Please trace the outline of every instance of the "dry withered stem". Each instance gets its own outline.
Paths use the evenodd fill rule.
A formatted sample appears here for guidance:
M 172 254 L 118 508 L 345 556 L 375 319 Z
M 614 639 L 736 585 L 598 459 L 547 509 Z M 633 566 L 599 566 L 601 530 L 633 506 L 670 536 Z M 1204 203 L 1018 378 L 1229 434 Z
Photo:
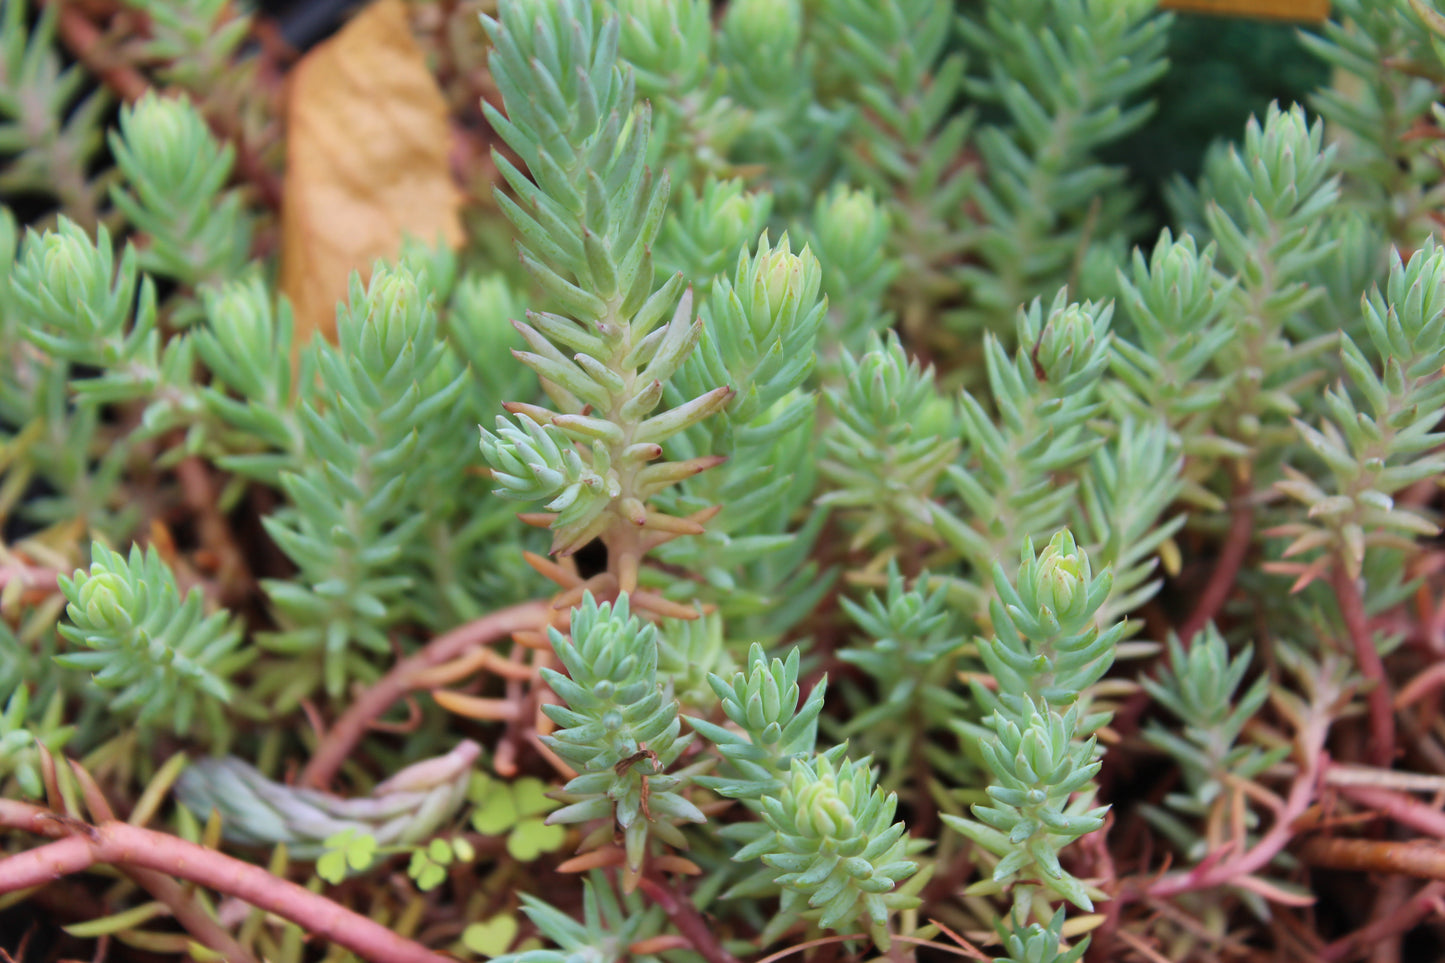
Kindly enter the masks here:
M 301 776 L 300 783 L 325 789 L 347 757 L 373 722 L 411 690 L 417 677 L 425 678 L 424 673 L 460 657 L 476 647 L 493 643 L 519 631 L 534 630 L 548 623 L 552 608 L 547 601 L 536 600 L 502 609 L 438 636 L 417 652 L 397 663 L 387 674 L 356 699 L 323 736 Z
M 1424 840 L 1396 841 L 1317 837 L 1307 841 L 1299 848 L 1299 855 L 1306 863 L 1327 868 L 1407 875 L 1445 881 L 1445 846 Z
M 1338 787 L 1339 794 L 1358 805 L 1375 810 L 1398 823 L 1441 840 L 1445 840 L 1445 813 L 1400 792 L 1374 786 L 1352 786 Z

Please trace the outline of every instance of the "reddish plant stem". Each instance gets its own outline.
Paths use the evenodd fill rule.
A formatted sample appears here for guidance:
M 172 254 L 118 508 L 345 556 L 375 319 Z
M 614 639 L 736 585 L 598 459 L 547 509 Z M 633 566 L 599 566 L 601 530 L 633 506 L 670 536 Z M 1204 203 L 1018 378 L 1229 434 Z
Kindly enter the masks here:
M 1181 625 L 1177 634 L 1186 651 L 1195 636 L 1214 620 L 1228 599 L 1251 546 L 1254 530 L 1254 509 L 1249 499 L 1250 489 L 1248 481 L 1240 481 L 1236 483 L 1230 524 L 1216 564 L 1193 610 Z M 1148 693 L 1142 687 L 1126 700 L 1114 716 L 1111 727 L 1122 736 L 1132 735 L 1137 729 L 1150 701 Z M 1115 773 L 1106 756 L 1105 769 L 1100 779 L 1101 788 L 1106 799 Z M 1157 670 L 1151 668 L 1149 677 L 1157 679 Z
M 77 6 L 62 2 L 58 20 L 58 31 L 64 44 L 75 57 L 108 88 L 128 102 L 138 100 L 152 86 L 140 72 L 117 58 L 105 46 L 101 32 Z
M 325 789 L 370 725 L 409 691 L 412 676 L 455 659 L 477 646 L 491 643 L 522 630 L 534 630 L 548 623 L 552 608 L 548 601 L 530 601 L 501 610 L 452 630 L 434 639 L 421 650 L 397 663 L 389 673 L 362 694 L 336 721 L 320 741 L 315 752 L 302 773 L 300 783 Z
M 1436 662 L 1421 671 L 1396 693 L 1394 700 L 1395 708 L 1403 709 L 1432 695 L 1445 687 L 1445 662 Z
M 1387 769 L 1393 764 L 1395 753 L 1395 731 L 1392 696 L 1384 665 L 1369 629 L 1358 585 L 1341 564 L 1336 564 L 1330 574 L 1337 602 L 1354 650 L 1357 666 L 1364 677 L 1374 685 L 1368 695 L 1371 763 Z
M 49 594 L 59 591 L 59 570 L 25 563 L 13 556 L 10 561 L 0 564 L 0 589 L 13 581 L 19 581 L 28 589 Z
M 188 892 L 172 876 L 153 870 L 132 866 L 121 867 L 136 883 L 169 908 L 174 918 L 199 942 L 219 953 L 229 963 L 255 963 L 256 957 L 245 950 L 225 928 L 202 909 Z
M 1338 792 L 1356 804 L 1378 811 L 1400 824 L 1441 839 L 1445 841 L 1445 812 L 1418 801 L 1404 794 L 1387 789 L 1370 786 L 1340 786 Z
M 1254 510 L 1249 498 L 1249 485 L 1247 481 L 1236 483 L 1231 521 L 1216 564 L 1193 610 L 1183 623 L 1178 633 L 1182 644 L 1187 647 L 1196 635 L 1215 619 L 1228 599 L 1250 548 L 1254 530 Z
M 661 907 L 681 935 L 688 940 L 694 950 L 710 963 L 738 963 L 737 959 L 724 947 L 689 897 L 677 894 L 663 882 L 645 876 L 639 880 L 639 887 L 648 898 Z
M 196 940 L 218 953 L 229 963 L 257 963 L 256 958 L 238 943 L 231 933 L 199 905 L 190 893 L 171 876 L 153 870 L 125 866 L 122 871 L 159 901 L 169 908 L 173 916 Z M 107 800 L 89 772 L 72 760 L 69 765 L 81 787 L 92 819 L 103 823 L 114 821 L 116 817 Z
M 1128 888 L 1120 897 L 1145 896 L 1151 898 L 1164 898 L 1224 885 L 1264 869 L 1285 847 L 1296 834 L 1295 821 L 1305 814 L 1314 799 L 1324 761 L 1324 743 L 1328 730 L 1328 719 L 1317 716 L 1308 722 L 1301 733 L 1300 744 L 1301 766 L 1283 803 L 1276 810 L 1271 828 L 1251 848 L 1211 862 L 1207 860 L 1192 869 L 1165 874 L 1150 882 Z
M 1425 885 L 1410 899 L 1389 915 L 1329 944 L 1317 952 L 1315 959 L 1321 963 L 1340 963 L 1359 954 L 1361 949 L 1378 940 L 1396 936 L 1413 928 L 1433 913 L 1438 914 L 1445 910 L 1445 884 L 1437 881 Z
M 63 875 L 82 872 L 98 864 L 153 871 L 205 886 L 297 923 L 312 935 L 321 936 L 375 963 L 443 963 L 449 958 L 399 936 L 386 927 L 287 880 L 276 877 L 260 867 L 176 837 L 112 820 L 94 826 L 58 819 L 46 809 L 0 799 L 0 824 L 53 836 L 59 831 L 78 830 L 75 834 L 0 861 L 0 893 L 44 885 Z
M 1079 843 L 1092 856 L 1092 864 L 1088 866 L 1090 874 L 1098 877 L 1100 887 L 1107 893 L 1116 890 L 1118 886 L 1118 877 L 1112 854 L 1109 848 L 1111 830 L 1114 823 L 1114 815 L 1112 811 L 1106 815 L 1104 825 L 1099 831 L 1086 835 Z M 1087 963 L 1101 963 L 1112 959 L 1112 945 L 1118 932 L 1120 918 L 1121 900 L 1110 898 L 1103 908 L 1103 921 L 1094 929 L 1086 958 Z
M 1391 875 L 1381 880 L 1366 919 L 1376 919 L 1388 917 L 1401 907 L 1409 897 L 1414 882 L 1409 876 Z M 1405 963 L 1403 956 L 1403 934 L 1383 935 L 1370 944 L 1369 963 Z

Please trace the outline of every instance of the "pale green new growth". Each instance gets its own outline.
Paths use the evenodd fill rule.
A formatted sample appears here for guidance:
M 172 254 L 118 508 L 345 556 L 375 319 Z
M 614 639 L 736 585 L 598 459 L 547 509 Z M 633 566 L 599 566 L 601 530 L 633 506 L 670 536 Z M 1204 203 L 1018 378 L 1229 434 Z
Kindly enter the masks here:
M 897 891 L 894 887 L 917 871 L 917 864 L 903 857 L 910 851 L 903 822 L 893 822 L 897 799 L 876 786 L 874 776 L 867 763 L 835 762 L 826 753 L 805 762 L 795 759 L 779 793 L 761 797 L 763 816 L 770 831 L 737 852 L 736 860 L 758 858 L 775 872 L 774 882 L 782 889 L 781 909 L 764 933 L 778 933 L 800 915 L 816 920 L 825 928 L 838 929 L 862 924 L 881 951 L 889 949 L 889 917 L 895 911 L 913 907 L 922 902 L 915 896 Z
M 688 718 L 689 725 L 715 744 L 734 772 L 725 777 L 704 776 L 700 781 L 724 795 L 757 803 L 766 795 L 776 795 L 795 760 L 807 760 L 815 750 L 818 720 L 827 686 L 826 677 L 815 686 L 800 707 L 799 652 L 793 648 L 786 663 L 774 657 L 769 663 L 761 647 L 755 644 L 750 649 L 746 671 L 737 671 L 729 680 L 714 674 L 708 680 L 725 714 L 740 729 L 740 733 L 700 718 Z
M 182 598 L 173 574 L 153 548 L 145 552 L 133 545 L 128 559 L 96 542 L 92 549 L 93 565 L 59 581 L 69 603 L 65 612 L 69 621 L 58 630 L 70 642 L 90 650 L 56 656 L 65 667 L 90 672 L 95 685 L 120 690 L 110 701 L 111 710 L 134 715 L 141 724 L 167 719 L 178 732 L 186 732 L 198 711 L 213 732 L 223 731 L 222 705 L 232 700 L 227 678 L 251 660 L 252 652 L 237 649 L 242 635 L 225 611 L 205 614 L 202 592 L 193 588 Z
M 1086 937 L 1067 950 L 1061 948 L 1065 913 L 1062 907 L 1055 912 L 1046 926 L 1036 922 L 1025 925 L 1015 916 L 1011 919 L 1012 928 L 1007 928 L 1000 922 L 997 928 L 1008 956 L 997 958 L 996 963 L 1075 963 L 1082 959 L 1090 943 L 1090 938 Z
M 238 191 L 221 191 L 231 173 L 234 148 L 217 143 L 199 112 L 189 101 L 160 98 L 152 93 L 121 112 L 118 132 L 110 137 L 110 147 L 129 190 L 112 189 L 112 201 L 137 230 L 144 231 L 152 243 L 139 256 L 141 269 L 185 284 L 223 281 L 241 274 L 249 258 L 252 226 Z
M 426 497 L 426 476 L 409 469 L 441 443 L 444 432 L 460 427 L 445 415 L 460 399 L 466 375 L 445 343 L 437 338 L 436 298 L 430 277 L 401 266 L 376 271 L 366 289 L 354 278 L 349 308 L 338 313 L 338 346 L 322 342 L 312 350 L 318 383 L 296 410 L 301 445 L 289 469 L 281 473 L 280 484 L 300 510 L 266 518 L 267 532 L 301 569 L 301 579 L 268 582 L 267 589 L 284 620 L 284 628 L 266 643 L 277 652 L 320 655 L 327 690 L 339 694 L 348 678 L 365 673 L 355 647 L 383 653 L 389 649 L 385 630 L 406 614 L 401 601 L 413 584 L 403 554 L 440 505 Z
M 657 415 L 666 387 L 694 347 L 701 332 L 680 274 L 654 285 L 651 251 L 666 209 L 668 178 L 654 178 L 645 165 L 650 115 L 645 105 L 634 113 L 632 74 L 617 64 L 618 20 L 595 25 L 590 4 L 565 3 L 550 12 L 509 4 L 486 26 L 497 46 L 490 61 L 508 111 L 506 118 L 489 107 L 489 118 L 527 165 L 532 180 L 498 154 L 499 167 L 526 207 L 498 195 L 521 235 L 523 262 L 565 313 L 530 313 L 528 323 L 516 322 L 530 350 L 516 356 L 539 374 L 560 413 L 524 403 L 510 406 L 519 418 L 554 427 L 570 441 L 584 444 L 588 472 L 568 467 L 557 447 L 528 447 L 520 434 L 495 435 L 483 430 L 483 450 L 501 474 L 499 491 L 511 497 L 545 497 L 553 513 L 554 551 L 570 554 L 624 520 L 654 533 L 691 531 L 685 521 L 648 510 L 647 501 L 662 489 L 712 465 L 712 458 L 648 465 L 664 453 L 661 443 L 720 410 L 735 392 L 723 383 L 704 384 Z M 538 480 L 513 485 L 508 469 L 531 472 Z M 568 63 L 589 64 L 588 70 L 570 73 L 560 58 L 565 49 Z M 636 546 L 616 544 L 617 551 L 637 552 Z

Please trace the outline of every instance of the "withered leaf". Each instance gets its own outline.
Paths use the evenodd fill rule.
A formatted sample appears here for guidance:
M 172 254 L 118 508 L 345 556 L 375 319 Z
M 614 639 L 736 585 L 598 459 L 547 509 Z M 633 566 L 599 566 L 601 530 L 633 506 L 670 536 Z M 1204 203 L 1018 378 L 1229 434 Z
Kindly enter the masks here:
M 359 270 L 365 278 L 376 258 L 396 256 L 405 234 L 458 246 L 463 236 L 459 214 L 461 194 L 452 181 L 449 168 L 450 135 L 445 102 L 408 27 L 402 0 L 375 0 L 334 37 L 309 52 L 292 72 L 288 94 L 288 144 L 282 224 L 281 286 L 295 309 L 297 344 L 304 343 L 317 333 L 334 338 L 336 304 L 346 297 L 349 273 Z
M 1161 0 L 1160 8 L 1188 13 L 1199 13 L 1305 23 L 1321 22 L 1330 16 L 1330 0 Z

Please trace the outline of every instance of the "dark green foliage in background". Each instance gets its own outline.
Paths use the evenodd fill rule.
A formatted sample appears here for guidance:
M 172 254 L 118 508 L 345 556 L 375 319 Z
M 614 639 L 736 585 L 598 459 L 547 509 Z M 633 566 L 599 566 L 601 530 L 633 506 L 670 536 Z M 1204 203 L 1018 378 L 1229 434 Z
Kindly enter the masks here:
M 1282 107 L 1304 102 L 1310 92 L 1329 82 L 1329 68 L 1297 43 L 1298 26 L 1232 18 L 1178 15 L 1169 32 L 1168 57 L 1172 67 L 1151 91 L 1159 106 L 1150 123 L 1103 153 L 1106 162 L 1128 165 L 1134 182 L 1147 190 L 1149 202 L 1161 224 L 1168 222 L 1158 191 L 1165 182 L 1178 175 L 1193 180 L 1199 173 L 1204 152 L 1214 140 L 1234 140 L 1250 115 L 1263 116 L 1270 102 L 1278 101 Z

